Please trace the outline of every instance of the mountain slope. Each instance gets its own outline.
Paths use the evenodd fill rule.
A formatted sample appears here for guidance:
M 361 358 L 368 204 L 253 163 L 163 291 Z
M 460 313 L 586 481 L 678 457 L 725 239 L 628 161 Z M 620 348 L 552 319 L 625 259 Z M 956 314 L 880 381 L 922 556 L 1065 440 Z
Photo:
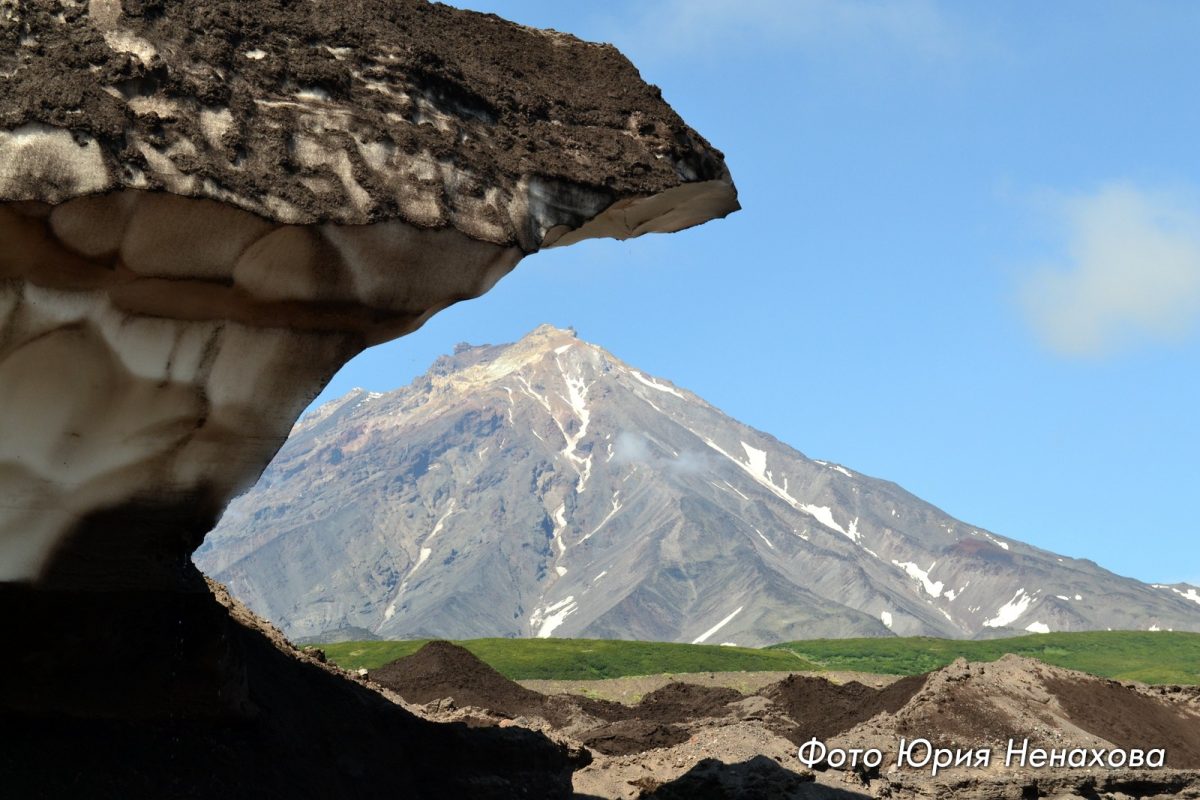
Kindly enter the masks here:
M 806 457 L 768 435 L 736 422 L 693 394 L 637 370 L 568 331 L 542 326 L 514 345 L 461 347 L 407 387 L 383 395 L 357 390 L 306 415 L 256 487 L 236 501 L 196 555 L 197 564 L 295 637 L 412 637 L 557 636 L 643 639 L 752 645 L 805 638 L 900 635 L 979 637 L 1022 631 L 1149 628 L 1200 630 L 1200 600 L 1184 586 L 1151 586 L 1113 575 L 1091 562 L 1061 557 L 964 524 L 892 484 Z

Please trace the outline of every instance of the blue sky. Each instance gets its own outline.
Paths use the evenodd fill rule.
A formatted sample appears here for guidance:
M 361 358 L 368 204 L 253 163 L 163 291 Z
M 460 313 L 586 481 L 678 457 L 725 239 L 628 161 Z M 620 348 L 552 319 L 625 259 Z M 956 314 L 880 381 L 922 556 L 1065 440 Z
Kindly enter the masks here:
M 529 257 L 487 296 L 446 310 L 415 334 L 363 354 L 337 375 L 321 400 L 360 386 L 384 391 L 402 385 L 459 342 L 511 342 L 544 321 L 567 327 L 639 367 L 693 390 L 733 416 L 817 457 L 891 480 L 970 523 L 1148 581 L 1200 581 L 1200 539 L 1194 502 L 1200 495 L 1200 165 L 1194 76 L 1200 73 L 1200 4 L 1181 2 L 940 3 L 917 0 L 661 0 L 597 3 L 476 1 L 457 4 L 619 46 L 688 121 L 726 154 L 745 210 L 692 231 L 625 242 L 590 242 Z

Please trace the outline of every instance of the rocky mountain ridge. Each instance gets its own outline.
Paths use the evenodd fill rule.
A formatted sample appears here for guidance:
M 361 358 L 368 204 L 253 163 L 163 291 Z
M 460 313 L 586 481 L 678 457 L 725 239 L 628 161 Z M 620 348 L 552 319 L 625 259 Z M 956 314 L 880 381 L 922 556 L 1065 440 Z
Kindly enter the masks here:
M 1188 586 L 1148 585 L 1114 575 L 1089 561 L 1060 556 L 963 523 L 891 483 L 805 456 L 770 436 L 733 420 L 692 393 L 636 369 L 571 332 L 544 325 L 513 345 L 461 346 L 408 386 L 386 394 L 357 390 L 304 416 L 255 489 L 237 499 L 197 554 L 197 562 L 256 610 L 299 638 L 566 636 L 759 645 L 798 638 L 905 635 L 979 637 L 1028 632 L 1104 629 L 1200 630 L 1200 591 Z

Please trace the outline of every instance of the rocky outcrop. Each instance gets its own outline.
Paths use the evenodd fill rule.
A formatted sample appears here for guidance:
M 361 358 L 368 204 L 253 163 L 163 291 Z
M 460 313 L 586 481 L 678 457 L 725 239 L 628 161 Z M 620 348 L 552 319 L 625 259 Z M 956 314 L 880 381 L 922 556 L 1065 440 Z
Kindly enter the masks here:
M 190 556 L 232 495 L 254 482 L 305 406 L 341 364 L 365 347 L 412 331 L 441 308 L 484 292 L 530 251 L 591 236 L 624 237 L 688 227 L 737 209 L 736 194 L 720 154 L 686 126 L 615 49 L 415 0 L 346 3 L 94 1 L 89 4 L 44 1 L 0 5 L 0 601 L 20 610 L 25 634 L 47 633 L 20 668 L 39 677 L 70 669 L 80 648 L 94 647 L 118 664 L 139 652 L 126 692 L 30 695 L 5 682 L 0 707 L 59 708 L 122 716 L 133 703 L 147 714 L 239 708 L 234 650 L 196 634 L 223 627 Z M 154 669 L 165 660 L 188 664 L 181 677 Z

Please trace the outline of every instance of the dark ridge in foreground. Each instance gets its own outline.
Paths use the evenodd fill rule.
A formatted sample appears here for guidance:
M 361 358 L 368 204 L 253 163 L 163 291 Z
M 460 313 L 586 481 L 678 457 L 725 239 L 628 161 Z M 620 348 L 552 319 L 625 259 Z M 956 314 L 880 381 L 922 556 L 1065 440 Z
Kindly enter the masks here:
M 176 613 L 187 613 L 189 625 L 203 620 L 223 649 L 219 659 L 242 679 L 224 689 L 208 715 L 194 712 L 143 717 L 135 708 L 122 720 L 83 712 L 7 711 L 0 714 L 7 737 L 0 754 L 4 797 L 124 800 L 178 798 L 361 798 L 402 796 L 406 798 L 570 798 L 572 769 L 565 750 L 538 733 L 519 728 L 469 728 L 461 723 L 434 723 L 417 718 L 383 696 L 290 649 L 277 633 L 245 624 L 245 612 L 227 610 L 210 594 L 193 597 L 189 609 L 171 608 L 161 626 L 180 626 Z M 157 686 L 175 687 L 179 671 L 214 661 L 175 643 L 183 659 L 149 659 L 147 673 L 129 672 L 125 661 L 94 659 L 81 674 L 87 674 L 87 686 L 26 685 L 29 706 L 37 710 L 48 693 L 73 694 L 144 684 L 151 694 Z M 113 609 L 54 607 L 27 603 L 12 632 L 20 642 L 30 626 L 52 626 L 68 614 L 99 622 Z M 25 598 L 6 597 L 9 601 L 45 599 L 46 595 L 29 592 Z M 113 628 L 97 626 L 97 636 L 113 636 Z M 144 644 L 131 637 L 124 643 L 132 649 Z

